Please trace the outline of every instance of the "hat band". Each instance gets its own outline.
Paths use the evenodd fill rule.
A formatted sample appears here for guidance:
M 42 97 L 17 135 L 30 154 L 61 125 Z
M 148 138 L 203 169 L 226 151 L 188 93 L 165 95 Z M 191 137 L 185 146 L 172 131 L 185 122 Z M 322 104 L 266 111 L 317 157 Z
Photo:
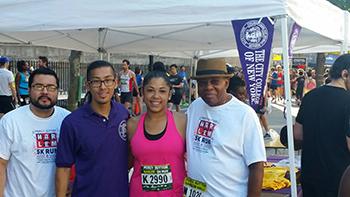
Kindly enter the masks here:
M 196 74 L 197 76 L 204 75 L 211 75 L 224 74 L 222 75 L 228 74 L 227 72 L 220 70 L 203 70 L 201 71 L 197 71 Z

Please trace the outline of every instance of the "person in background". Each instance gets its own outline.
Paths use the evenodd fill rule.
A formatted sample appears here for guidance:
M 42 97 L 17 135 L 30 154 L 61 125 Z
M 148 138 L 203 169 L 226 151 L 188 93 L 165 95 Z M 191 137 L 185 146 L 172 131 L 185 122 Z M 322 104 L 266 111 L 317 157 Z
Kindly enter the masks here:
M 246 85 L 244 80 L 237 76 L 234 76 L 230 78 L 229 85 L 227 89 L 227 92 L 231 94 L 237 98 L 238 100 L 242 101 L 242 102 L 247 104 L 247 96 Z
M 279 97 L 279 93 L 277 89 L 278 87 L 277 81 L 278 79 L 278 73 L 275 68 L 272 67 L 271 69 L 271 73 L 270 73 L 271 75 L 269 76 L 270 80 L 270 87 L 272 98 L 272 102 L 276 102 Z
M 131 106 L 133 98 L 132 92 L 134 88 L 138 96 L 139 92 L 135 74 L 132 70 L 129 69 L 130 62 L 128 60 L 124 59 L 122 62 L 122 69 L 119 73 L 119 85 L 121 93 L 120 99 L 125 108 L 130 111 L 131 116 L 133 113 L 132 106 Z
M 38 64 L 39 68 L 44 67 L 48 68 L 48 58 L 45 56 L 39 56 L 38 59 Z
M 145 76 L 143 90 L 143 98 L 147 108 L 147 111 L 139 117 L 134 117 L 128 120 L 127 128 L 130 147 L 130 153 L 133 159 L 132 165 L 134 168 L 130 183 L 130 197 L 150 196 L 165 197 L 183 197 L 183 182 L 186 174 L 184 157 L 185 153 L 185 143 L 186 117 L 183 113 L 177 112 L 172 112 L 167 109 L 168 100 L 171 94 L 171 83 L 164 71 L 152 71 Z M 159 181 L 152 181 L 156 176 Z
M 307 94 L 310 91 L 316 88 L 316 81 L 313 77 L 312 69 L 311 71 L 310 69 L 307 73 L 307 78 L 305 80 L 304 91 L 305 93 L 303 94 Z
M 296 101 L 298 106 L 300 106 L 301 102 L 302 99 L 304 94 L 305 78 L 304 70 L 303 69 L 299 69 L 298 72 L 298 76 L 296 80 L 297 85 L 296 92 Z
M 89 94 L 89 102 L 84 105 L 73 112 L 63 120 L 58 144 L 56 160 L 56 197 L 62 197 L 66 196 L 71 167 L 75 164 L 76 174 L 73 186 L 72 197 L 110 197 L 114 196 L 123 197 L 128 197 L 128 149 L 126 129 L 126 122 L 129 117 L 128 111 L 119 103 L 115 102 L 112 98 L 117 84 L 115 71 L 111 63 L 104 61 L 95 61 L 88 65 L 86 86 Z
M 137 92 L 134 87 L 133 91 L 133 112 L 136 116 L 142 113 L 142 90 L 141 92 L 143 78 L 142 75 L 142 70 L 138 67 L 136 67 L 135 70 L 136 80 L 138 88 L 139 95 Z M 135 112 L 137 111 L 137 113 Z M 139 106 L 136 106 L 137 105 Z M 137 110 L 136 109 L 137 107 Z
M 171 98 L 169 102 L 169 110 L 172 110 L 173 105 L 175 105 L 177 113 L 178 112 L 180 111 L 180 103 L 182 98 L 183 88 L 183 79 L 178 75 L 177 70 L 177 66 L 178 65 L 174 64 L 170 66 L 169 79 L 172 85 L 173 92 Z
M 17 71 L 18 71 L 15 77 L 15 81 L 16 87 L 17 97 L 20 105 L 22 106 L 28 104 L 29 104 L 29 100 L 28 83 L 30 74 L 28 70 L 29 68 L 28 63 L 23 60 L 21 60 L 17 62 Z
M 180 70 L 178 74 L 183 80 L 182 83 L 183 81 L 183 87 L 181 105 L 186 106 L 188 106 L 188 101 L 187 103 L 186 97 L 189 93 L 189 86 L 187 80 L 188 79 L 186 71 L 186 68 L 183 64 L 181 67 L 180 65 Z
M 11 197 L 51 197 L 55 196 L 55 162 L 58 138 L 62 121 L 70 112 L 60 107 L 56 106 L 58 94 L 59 80 L 55 72 L 47 68 L 40 68 L 33 71 L 28 80 L 30 104 L 16 109 L 6 114 L 0 119 L 0 196 Z
M 337 58 L 332 66 L 329 74 L 332 80 L 329 84 L 317 88 L 311 91 L 303 97 L 293 129 L 294 133 L 294 139 L 302 143 L 301 170 L 301 179 L 303 194 L 304 197 L 320 197 L 337 196 L 341 177 L 345 170 L 350 164 L 350 137 L 349 133 L 350 127 L 349 123 L 350 115 L 350 54 L 346 54 Z
M 281 65 L 277 65 L 276 67 L 277 73 L 277 87 L 278 97 L 279 95 L 278 99 L 281 101 L 285 100 L 284 99 L 284 78 L 283 69 Z
M 7 57 L 4 56 L 0 57 L 0 118 L 5 114 L 10 111 L 16 108 L 15 107 L 15 106 L 18 102 L 13 74 L 12 72 L 8 70 L 10 59 Z

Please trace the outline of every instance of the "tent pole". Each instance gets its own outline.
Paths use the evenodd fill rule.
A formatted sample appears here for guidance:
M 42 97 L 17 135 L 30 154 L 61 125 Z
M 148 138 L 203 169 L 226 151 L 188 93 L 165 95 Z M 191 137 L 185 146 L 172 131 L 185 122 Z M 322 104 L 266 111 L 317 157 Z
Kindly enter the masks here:
M 288 143 L 289 165 L 290 169 L 291 191 L 291 196 L 293 197 L 297 197 L 297 187 L 296 183 L 295 164 L 294 147 L 293 130 L 292 126 L 293 124 L 292 119 L 291 108 L 292 104 L 291 101 L 290 80 L 289 66 L 288 47 L 288 38 L 287 15 L 286 15 L 281 18 L 282 45 L 283 51 L 283 58 L 284 80 L 285 92 L 287 111 L 286 109 L 287 115 L 287 123 L 288 139 Z
M 348 19 L 349 19 L 348 15 L 349 15 L 348 11 L 344 11 L 344 39 L 342 43 L 342 48 L 341 53 L 344 54 L 348 53 L 348 43 L 349 39 L 348 41 L 349 27 L 349 23 Z
M 195 73 L 197 69 L 197 65 L 198 57 L 196 56 L 194 56 L 191 61 L 190 72 L 190 77 L 194 75 L 195 75 Z M 190 78 L 189 85 L 188 83 L 189 89 L 189 94 L 188 103 L 191 104 L 191 92 L 194 91 L 196 95 L 197 88 L 193 90 L 192 89 L 192 83 L 193 79 Z

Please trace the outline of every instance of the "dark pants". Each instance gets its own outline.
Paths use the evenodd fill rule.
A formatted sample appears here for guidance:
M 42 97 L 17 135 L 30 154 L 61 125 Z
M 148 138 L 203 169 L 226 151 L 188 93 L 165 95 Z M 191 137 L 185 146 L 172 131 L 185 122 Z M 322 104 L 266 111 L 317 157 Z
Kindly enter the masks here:
M 4 113 L 4 114 L 14 109 L 15 109 L 15 107 L 12 102 L 12 96 L 0 96 L 0 113 Z

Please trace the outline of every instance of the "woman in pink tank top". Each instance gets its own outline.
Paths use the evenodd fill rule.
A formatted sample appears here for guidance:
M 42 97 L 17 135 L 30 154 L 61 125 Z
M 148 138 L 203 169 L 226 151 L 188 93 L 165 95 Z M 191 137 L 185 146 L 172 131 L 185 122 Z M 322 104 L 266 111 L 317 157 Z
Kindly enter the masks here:
M 164 72 L 154 71 L 147 74 L 144 79 L 143 90 L 143 99 L 147 107 L 147 112 L 138 117 L 129 119 L 128 124 L 128 136 L 130 147 L 130 153 L 133 158 L 132 165 L 134 168 L 130 183 L 130 197 L 183 197 L 183 184 L 185 176 L 185 166 L 184 162 L 185 146 L 185 139 L 186 117 L 183 113 L 173 112 L 167 110 L 167 103 L 171 95 L 170 91 L 171 87 L 169 80 Z

